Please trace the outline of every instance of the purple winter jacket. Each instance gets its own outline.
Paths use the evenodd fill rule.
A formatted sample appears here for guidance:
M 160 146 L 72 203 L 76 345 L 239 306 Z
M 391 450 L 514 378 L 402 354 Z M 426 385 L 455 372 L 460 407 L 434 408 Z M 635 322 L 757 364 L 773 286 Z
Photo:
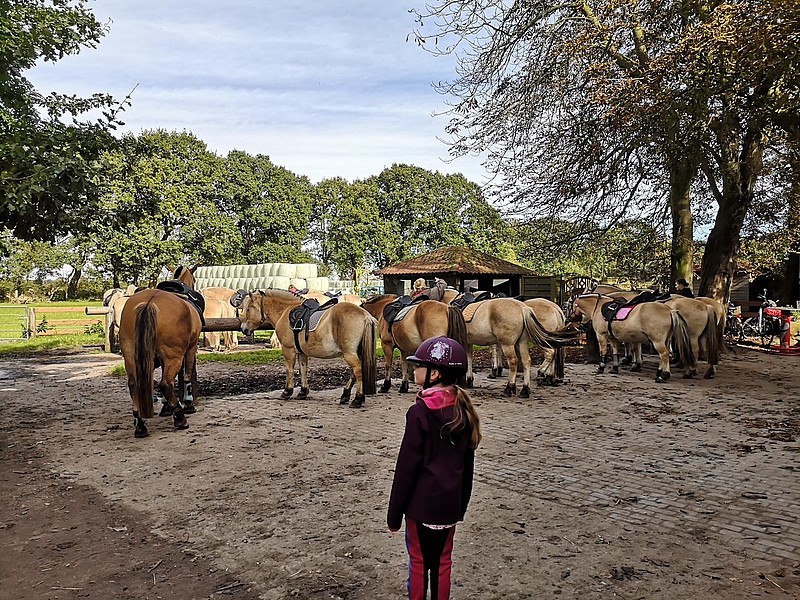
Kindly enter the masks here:
M 471 432 L 468 426 L 454 432 L 449 431 L 448 423 L 453 419 L 456 399 L 454 387 L 432 387 L 419 392 L 414 405 L 407 411 L 405 432 L 397 460 L 387 515 L 387 523 L 390 529 L 395 530 L 401 528 L 403 515 L 422 523 L 438 525 L 448 525 L 463 520 L 471 496 L 474 466 L 474 449 L 469 447 Z

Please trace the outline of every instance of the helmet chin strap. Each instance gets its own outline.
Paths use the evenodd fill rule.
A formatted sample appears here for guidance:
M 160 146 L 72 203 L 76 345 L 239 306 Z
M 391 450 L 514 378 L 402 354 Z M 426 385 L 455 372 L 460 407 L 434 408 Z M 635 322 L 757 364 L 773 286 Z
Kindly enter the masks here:
M 437 384 L 440 380 L 442 375 L 434 381 L 431 381 L 430 376 L 431 378 L 431 366 L 426 364 L 426 374 L 425 381 L 423 385 L 423 389 L 427 389 Z

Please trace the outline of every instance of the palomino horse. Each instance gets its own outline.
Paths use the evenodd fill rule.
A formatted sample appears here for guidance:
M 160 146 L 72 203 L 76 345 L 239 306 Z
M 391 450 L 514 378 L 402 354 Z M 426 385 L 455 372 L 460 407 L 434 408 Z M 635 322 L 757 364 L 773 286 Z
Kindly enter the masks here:
M 287 291 L 269 289 L 250 292 L 239 290 L 236 295 L 243 298 L 239 307 L 242 333 L 250 335 L 265 323 L 271 323 L 280 341 L 286 368 L 286 383 L 281 398 L 286 400 L 293 395 L 295 361 L 299 358 L 301 387 L 298 399 L 305 399 L 308 395 L 308 358 L 334 358 L 343 356 L 351 371 L 351 376 L 343 391 L 340 401 L 343 405 L 349 401 L 353 385 L 357 384 L 356 394 L 349 406 L 356 408 L 363 406 L 365 395 L 374 395 L 376 386 L 376 357 L 375 352 L 376 320 L 361 308 L 349 302 L 339 302 L 323 311 L 314 329 L 300 331 L 296 336 L 290 321 L 290 312 L 304 303 L 302 299 Z
M 125 305 L 129 297 L 142 288 L 130 284 L 125 290 L 118 288 L 113 288 L 106 291 L 103 295 L 102 306 L 111 308 L 112 314 L 111 324 L 109 334 L 112 343 L 116 348 L 119 345 L 118 334 L 121 323 L 121 316 Z
M 572 343 L 579 333 L 575 330 L 561 327 L 551 333 L 546 330 L 538 320 L 531 307 L 518 300 L 511 298 L 493 298 L 468 305 L 464 310 L 467 327 L 467 361 L 468 365 L 466 385 L 471 388 L 474 382 L 472 345 L 499 345 L 509 365 L 509 373 L 504 395 L 509 396 L 516 392 L 516 374 L 521 364 L 523 372 L 523 384 L 518 397 L 525 398 L 530 397 L 531 367 L 529 343 L 533 343 L 541 347 L 555 350 L 563 345 Z
M 299 296 L 304 299 L 312 299 L 317 301 L 321 305 L 331 300 L 332 296 L 329 296 L 323 292 L 315 290 L 310 290 L 310 291 Z M 343 293 L 335 296 L 339 302 L 346 302 L 360 306 L 363 304 L 363 299 L 355 294 Z M 273 349 L 281 349 L 281 343 L 279 337 L 273 332 L 268 345 Z
M 715 377 L 719 356 L 721 341 L 717 327 L 717 317 L 712 305 L 696 298 L 690 298 L 680 295 L 673 294 L 665 304 L 678 311 L 686 322 L 691 342 L 693 357 L 695 361 L 691 364 L 686 364 L 687 372 L 685 376 L 692 377 L 697 373 L 697 365 L 696 361 L 702 351 L 708 364 L 708 366 L 703 378 L 710 379 Z
M 120 331 L 120 344 L 128 379 L 128 385 L 133 404 L 133 414 L 135 422 L 135 438 L 146 437 L 148 432 L 144 419 L 153 417 L 153 370 L 160 363 L 162 370 L 158 387 L 172 413 L 174 429 L 188 429 L 185 413 L 194 412 L 193 406 L 185 406 L 175 394 L 175 379 L 182 370 L 183 380 L 191 382 L 190 393 L 197 390 L 196 357 L 197 347 L 202 325 L 199 311 L 190 301 L 172 292 L 159 289 L 144 289 L 132 295 L 128 300 L 122 315 Z M 191 288 L 195 285 L 192 271 L 184 267 L 179 267 L 174 274 L 174 279 L 184 282 Z M 192 398 L 189 394 L 182 399 Z
M 634 306 L 624 320 L 613 321 L 609 332 L 609 325 L 601 311 L 604 306 L 614 301 L 611 297 L 595 293 L 579 295 L 575 300 L 574 314 L 581 317 L 584 323 L 591 322 L 598 337 L 600 348 L 600 362 L 597 373 L 604 372 L 606 353 L 610 341 L 613 354 L 612 373 L 619 373 L 619 353 L 622 342 L 636 344 L 633 371 L 641 371 L 641 344 L 650 340 L 660 357 L 660 365 L 656 372 L 656 382 L 663 383 L 670 377 L 670 342 L 674 341 L 678 357 L 684 365 L 693 365 L 694 361 L 688 329 L 685 321 L 677 311 L 659 302 L 645 302 Z
M 391 387 L 391 377 L 393 370 L 393 356 L 395 347 L 399 349 L 402 380 L 399 390 L 402 393 L 408 392 L 410 375 L 406 358 L 412 355 L 423 341 L 431 337 L 446 336 L 454 339 L 466 347 L 466 326 L 461 312 L 454 307 L 432 300 L 427 300 L 412 304 L 402 319 L 390 324 L 384 316 L 384 308 L 399 297 L 393 294 L 384 294 L 368 299 L 361 307 L 378 319 L 381 344 L 384 353 L 385 371 L 385 378 L 380 391 L 386 393 Z
M 229 303 L 237 290 L 225 287 L 210 287 L 200 290 L 200 294 L 205 298 L 204 318 L 236 318 L 236 309 Z M 205 332 L 205 345 L 215 351 L 220 351 L 223 343 L 227 352 L 238 346 L 238 336 L 236 331 L 226 331 L 222 332 Z

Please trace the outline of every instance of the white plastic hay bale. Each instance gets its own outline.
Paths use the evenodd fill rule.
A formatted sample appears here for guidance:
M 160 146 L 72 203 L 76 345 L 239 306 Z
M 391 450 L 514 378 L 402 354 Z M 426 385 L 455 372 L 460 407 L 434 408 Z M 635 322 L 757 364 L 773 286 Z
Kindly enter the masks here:
M 310 264 L 299 264 L 295 265 L 295 277 L 298 278 L 308 279 L 310 277 L 316 276 L 316 274 L 312 275 L 311 273 Z
M 265 266 L 264 276 L 272 276 L 276 275 L 276 263 L 263 263 L 264 268 Z
M 206 279 L 210 277 L 211 267 L 204 266 L 202 267 L 198 267 L 194 273 L 196 280 L 201 279 Z
M 282 276 L 273 276 L 271 288 L 274 289 L 288 290 L 288 288 L 291 282 L 291 278 Z
M 310 290 L 314 290 L 318 291 L 325 292 L 329 291 L 330 287 L 329 277 L 311 277 L 306 279 L 307 285 Z
M 270 276 L 260 277 L 255 279 L 257 285 L 252 289 L 269 289 L 272 285 L 274 277 Z
M 302 290 L 308 287 L 306 279 L 302 278 L 292 278 L 290 282 L 290 284 L 295 286 L 298 290 Z
M 292 264 L 284 263 L 278 263 L 276 274 L 278 276 L 292 278 L 296 277 L 296 265 Z

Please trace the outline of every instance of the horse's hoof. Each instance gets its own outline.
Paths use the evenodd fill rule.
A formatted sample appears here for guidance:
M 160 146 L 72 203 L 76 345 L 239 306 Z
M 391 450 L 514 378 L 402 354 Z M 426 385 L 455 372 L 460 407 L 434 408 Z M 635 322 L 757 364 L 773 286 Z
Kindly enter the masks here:
M 603 367 L 599 367 L 596 371 L 596 374 L 602 374 L 604 373 L 604 369 Z
M 690 373 L 688 372 L 683 374 L 682 378 L 687 379 L 693 379 L 694 377 L 694 373 Z
M 293 389 L 287 388 L 286 387 L 282 393 L 281 392 L 280 399 L 284 400 L 288 399 L 292 396 L 293 392 Z
M 632 372 L 640 372 L 642 368 L 642 365 L 639 363 L 637 363 L 633 365 L 630 370 Z
M 298 394 L 297 399 L 299 400 L 303 400 L 307 399 L 309 392 L 309 388 L 301 388 L 300 392 Z
M 176 430 L 183 430 L 188 428 L 189 426 L 188 422 L 182 412 L 177 414 L 173 414 L 173 428 Z
M 703 375 L 704 379 L 713 379 L 715 378 L 715 374 L 713 371 L 709 370 Z
M 401 383 L 399 390 L 400 393 L 408 393 L 409 389 L 409 385 L 407 381 L 405 381 Z
M 357 394 L 349 406 L 352 408 L 362 408 L 364 403 L 364 396 L 361 396 Z
M 159 415 L 161 417 L 169 416 L 173 415 L 173 409 L 165 402 L 166 403 L 162 404 L 161 409 Z
M 519 394 L 519 398 L 529 398 L 530 396 L 530 391 L 528 386 L 523 386 L 520 391 Z
M 465 388 L 474 388 L 474 379 L 466 379 L 465 382 Z
M 149 436 L 149 432 L 146 427 L 142 429 L 136 429 L 134 433 L 136 439 L 137 438 L 142 438 L 147 437 Z
M 384 382 L 384 383 L 379 390 L 380 393 L 386 393 L 390 390 L 391 386 L 392 385 L 388 382 Z
M 197 412 L 193 402 L 188 402 L 184 403 L 184 414 L 194 414 Z
M 666 379 L 661 376 L 657 376 L 655 380 L 656 383 L 666 383 Z
M 503 394 L 507 397 L 511 397 L 515 391 L 515 388 L 509 385 L 508 385 L 504 388 Z
M 670 379 L 671 375 L 671 372 L 669 371 L 664 371 L 661 373 L 661 377 L 665 379 L 663 380 L 667 380 Z
M 610 371 L 613 374 L 619 374 L 619 367 L 617 366 L 613 366 Z
M 498 376 L 495 371 L 496 370 L 492 370 L 487 376 L 487 378 L 492 379 L 497 379 L 498 377 Z

